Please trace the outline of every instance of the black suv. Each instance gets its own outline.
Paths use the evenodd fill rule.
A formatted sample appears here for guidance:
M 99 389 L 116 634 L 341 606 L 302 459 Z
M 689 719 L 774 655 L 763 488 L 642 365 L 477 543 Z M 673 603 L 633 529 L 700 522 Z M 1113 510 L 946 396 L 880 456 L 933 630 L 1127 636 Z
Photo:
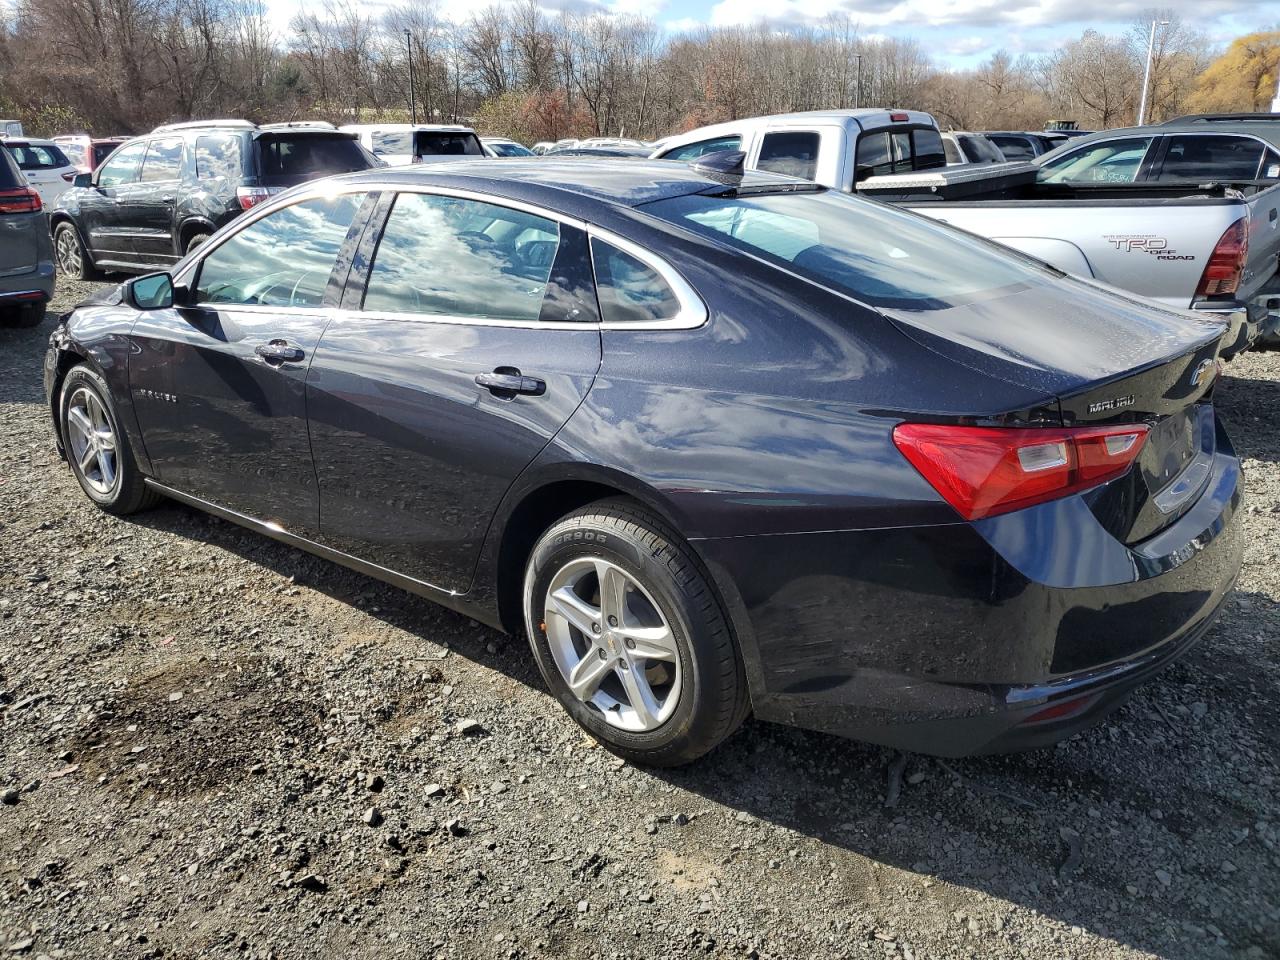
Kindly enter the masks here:
M 94 173 L 77 175 L 74 188 L 65 192 L 51 211 L 50 222 L 58 268 L 64 275 L 79 279 L 91 279 L 99 269 L 144 273 L 167 269 L 224 224 L 277 192 L 308 180 L 380 165 L 355 137 L 324 124 L 275 124 L 258 127 L 244 120 L 174 123 L 123 143 Z

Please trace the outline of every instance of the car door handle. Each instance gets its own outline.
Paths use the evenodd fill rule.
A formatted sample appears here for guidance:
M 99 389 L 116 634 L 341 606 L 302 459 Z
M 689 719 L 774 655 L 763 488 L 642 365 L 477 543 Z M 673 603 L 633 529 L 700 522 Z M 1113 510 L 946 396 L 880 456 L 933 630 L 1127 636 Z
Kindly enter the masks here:
M 546 390 L 546 382 L 538 378 L 521 375 L 517 369 L 502 366 L 491 373 L 476 374 L 475 381 L 479 386 L 487 388 L 496 396 L 508 399 L 517 395 L 542 396 Z
M 305 355 L 304 351 L 299 347 L 288 344 L 284 339 L 275 339 L 264 344 L 259 344 L 255 349 L 256 354 L 272 365 L 279 365 L 285 363 L 295 363 L 301 361 Z
M 172 204 L 175 200 L 175 196 L 162 196 L 159 201 L 166 204 Z

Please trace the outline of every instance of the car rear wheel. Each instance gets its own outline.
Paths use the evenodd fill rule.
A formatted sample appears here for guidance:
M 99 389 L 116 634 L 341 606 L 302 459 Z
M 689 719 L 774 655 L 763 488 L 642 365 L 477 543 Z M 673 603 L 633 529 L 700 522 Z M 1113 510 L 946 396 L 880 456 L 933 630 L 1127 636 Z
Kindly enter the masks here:
M 56 229 L 54 235 L 54 247 L 58 270 L 67 278 L 75 280 L 97 280 L 101 275 L 94 267 L 83 247 L 77 230 L 70 222 L 62 222 Z
M 86 366 L 80 364 L 68 372 L 62 385 L 59 420 L 65 453 L 73 472 L 85 493 L 104 511 L 119 515 L 131 514 L 150 507 L 159 501 L 160 496 L 148 488 L 133 456 L 127 435 L 121 429 L 108 386 L 101 376 Z
M 47 307 L 44 302 L 38 303 L 29 303 L 7 308 L 0 313 L 0 318 L 7 324 L 23 328 L 33 328 L 39 326 L 43 321 L 47 312 Z
M 184 252 L 189 254 L 198 248 L 210 239 L 211 234 L 205 232 L 201 232 L 195 234 L 189 238 Z
M 561 519 L 544 534 L 532 552 L 524 582 L 526 628 L 543 678 L 567 712 L 596 739 L 618 755 L 646 765 L 675 766 L 695 760 L 718 745 L 740 725 L 748 710 L 746 678 L 729 627 L 712 590 L 687 544 L 658 518 L 628 501 L 612 500 L 592 504 Z

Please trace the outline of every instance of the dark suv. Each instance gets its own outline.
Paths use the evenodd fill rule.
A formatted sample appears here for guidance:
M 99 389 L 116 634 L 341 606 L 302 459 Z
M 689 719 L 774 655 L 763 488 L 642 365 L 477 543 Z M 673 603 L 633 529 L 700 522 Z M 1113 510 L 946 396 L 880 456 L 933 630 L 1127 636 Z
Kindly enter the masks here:
M 175 123 L 157 128 L 151 134 L 124 142 L 93 174 L 81 174 L 50 212 L 50 223 L 59 270 L 71 278 L 90 279 L 99 269 L 143 273 L 167 269 L 225 224 L 272 195 L 304 181 L 380 165 L 353 137 L 326 124 L 282 124 L 259 126 L 240 120 Z

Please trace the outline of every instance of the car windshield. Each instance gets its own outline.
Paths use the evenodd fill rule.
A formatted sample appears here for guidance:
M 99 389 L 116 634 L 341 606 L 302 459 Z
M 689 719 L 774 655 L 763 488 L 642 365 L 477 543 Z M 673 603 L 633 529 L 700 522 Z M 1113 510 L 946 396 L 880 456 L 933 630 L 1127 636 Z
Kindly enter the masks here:
M 523 156 L 532 156 L 533 153 L 518 143 L 497 141 L 488 143 L 489 148 L 497 155 L 502 157 Z
M 54 169 L 69 166 L 70 162 L 58 147 L 51 144 L 10 144 L 9 149 L 23 171 L 32 170 Z
M 690 195 L 647 203 L 642 209 L 667 221 L 728 245 L 871 305 L 909 310 L 942 309 L 1047 282 L 1053 274 L 1012 253 L 1002 253 L 988 242 L 906 212 L 834 191 L 815 193 L 771 193 L 730 196 Z
M 325 176 L 345 172 L 367 169 L 371 166 L 371 160 L 355 139 L 344 136 L 327 136 L 304 135 L 293 137 L 273 137 L 260 139 L 261 173 L 264 178 L 288 178 L 296 180 Z

